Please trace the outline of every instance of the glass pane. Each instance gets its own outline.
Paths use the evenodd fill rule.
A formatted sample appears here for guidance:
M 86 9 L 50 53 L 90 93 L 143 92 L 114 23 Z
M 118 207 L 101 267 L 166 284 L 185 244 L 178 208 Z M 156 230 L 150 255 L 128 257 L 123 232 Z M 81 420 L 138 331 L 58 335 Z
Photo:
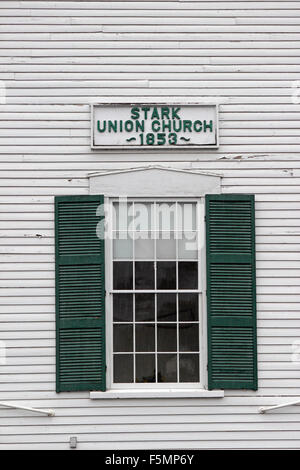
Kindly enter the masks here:
M 196 232 L 190 232 L 186 233 L 179 233 L 178 246 L 178 258 L 181 259 L 197 259 L 198 255 L 197 246 L 197 239 Z
M 177 350 L 177 325 L 170 323 L 159 323 L 157 326 L 157 351 L 162 352 L 172 352 Z
M 133 321 L 133 295 L 129 294 L 114 294 L 113 297 L 113 321 L 116 322 L 128 322 Z
M 182 293 L 184 294 L 179 294 L 179 321 L 198 321 L 198 294 L 188 293 Z
M 176 294 L 157 294 L 157 320 L 158 322 L 163 321 L 172 321 L 172 322 L 176 321 L 177 316 L 176 315 Z
M 116 352 L 132 352 L 133 350 L 133 326 L 131 325 L 124 324 L 120 325 L 114 324 L 113 329 L 113 351 Z
M 152 214 L 153 208 L 153 204 L 141 202 L 135 202 L 134 207 L 134 230 L 139 231 L 145 231 L 153 230 Z
M 179 378 L 180 382 L 199 382 L 199 354 L 180 354 L 179 357 Z
M 154 321 L 155 319 L 155 298 L 154 294 L 135 294 L 135 322 Z
M 179 282 L 179 289 L 197 289 L 198 287 L 198 263 L 196 262 L 179 262 L 178 264 Z
M 176 289 L 176 262 L 157 262 L 157 289 Z
M 191 323 L 182 323 L 184 324 L 179 324 L 179 351 L 199 351 L 199 327 L 198 323 L 195 324 Z
M 133 263 L 131 262 L 127 262 L 123 261 L 125 262 L 114 262 L 113 265 L 113 288 L 116 290 L 131 290 L 133 287 Z
M 155 382 L 156 378 L 155 377 L 155 356 L 151 354 L 140 354 L 136 355 L 136 382 L 139 383 L 144 383 Z
M 156 243 L 157 251 L 157 259 L 176 259 L 176 242 L 174 236 L 174 232 L 160 232 Z
M 177 382 L 177 356 L 174 354 L 158 354 L 158 382 Z
M 154 239 L 151 239 L 151 234 L 147 232 L 143 232 L 145 233 L 140 233 L 138 237 L 136 237 L 135 242 L 135 258 L 138 259 L 154 259 Z
M 114 355 L 114 382 L 117 383 L 132 383 L 133 381 L 133 355 L 126 354 L 122 354 L 118 355 Z
M 121 202 L 119 203 L 114 203 L 113 206 L 113 222 L 114 220 L 113 228 L 118 231 L 120 230 L 127 231 L 133 218 L 133 210 L 132 203 L 125 202 Z
M 136 262 L 135 265 L 135 289 L 154 289 L 154 262 Z
M 178 228 L 179 230 L 190 231 L 196 230 L 196 204 L 194 203 L 178 203 Z
M 156 230 L 161 231 L 174 231 L 175 229 L 176 211 L 176 204 L 174 203 L 157 203 L 156 206 Z
M 144 324 L 137 324 L 136 327 L 136 351 L 141 352 L 155 352 L 155 324 L 151 324 L 148 323 Z
M 133 256 L 133 242 L 131 238 L 130 239 L 128 234 L 124 233 L 125 234 L 121 234 L 121 236 L 125 236 L 129 238 L 119 239 L 120 235 L 118 233 L 117 238 L 116 237 L 113 241 L 113 255 L 114 259 L 131 259 Z

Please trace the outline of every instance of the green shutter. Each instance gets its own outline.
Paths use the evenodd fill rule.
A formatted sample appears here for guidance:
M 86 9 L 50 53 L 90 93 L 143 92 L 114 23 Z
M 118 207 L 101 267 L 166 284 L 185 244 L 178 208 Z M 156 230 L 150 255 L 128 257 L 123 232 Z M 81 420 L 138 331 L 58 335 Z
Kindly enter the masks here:
M 208 334 L 208 383 L 209 389 L 221 388 L 226 389 L 257 389 L 256 315 L 255 258 L 255 222 L 254 195 L 207 195 L 206 200 L 206 234 L 207 256 L 207 292 Z
M 105 390 L 105 295 L 104 272 L 104 236 L 97 237 L 96 229 L 103 233 L 104 214 L 103 205 L 104 200 L 103 196 L 64 196 L 55 198 L 56 278 L 56 388 L 57 392 L 67 391 L 92 390 Z

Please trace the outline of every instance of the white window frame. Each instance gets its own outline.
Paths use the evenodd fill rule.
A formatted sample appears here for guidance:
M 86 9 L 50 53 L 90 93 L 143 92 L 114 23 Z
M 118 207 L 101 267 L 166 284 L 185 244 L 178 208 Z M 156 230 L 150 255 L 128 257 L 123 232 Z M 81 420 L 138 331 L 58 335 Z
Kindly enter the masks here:
M 207 350 L 206 295 L 206 282 L 205 269 L 206 264 L 205 253 L 205 233 L 204 204 L 205 202 L 203 197 L 195 198 L 156 198 L 134 197 L 128 198 L 127 202 L 166 202 L 197 203 L 197 215 L 198 251 L 198 289 L 192 291 L 199 294 L 199 316 L 200 370 L 200 382 L 178 383 L 126 383 L 118 384 L 113 382 L 113 309 L 112 302 L 114 290 L 112 284 L 113 249 L 112 230 L 113 210 L 113 203 L 118 202 L 118 198 L 105 198 L 107 220 L 106 227 L 107 233 L 105 247 L 105 263 L 106 269 L 105 273 L 106 295 L 106 356 L 107 372 L 106 376 L 107 388 L 111 390 L 125 390 L 170 389 L 174 390 L 179 389 L 196 389 L 203 390 L 207 389 Z M 190 290 L 177 290 L 176 292 L 184 293 Z M 130 293 L 133 291 L 122 290 L 122 293 Z
M 208 194 L 216 194 L 221 192 L 221 174 L 188 169 L 177 168 L 176 165 L 167 165 L 151 164 L 147 166 L 139 166 L 127 169 L 123 168 L 92 173 L 88 175 L 89 181 L 89 194 L 105 194 L 105 207 L 109 207 L 110 198 L 117 198 L 123 195 L 136 199 L 140 198 L 153 200 L 158 199 L 183 200 L 187 198 L 198 199 Z M 160 388 L 157 383 L 154 388 L 138 388 L 136 383 L 132 389 L 126 385 L 126 389 L 110 389 L 111 378 L 110 359 L 107 354 L 107 388 L 105 392 L 98 391 L 90 392 L 90 399 L 124 399 L 195 398 L 221 398 L 225 396 L 223 390 L 207 390 L 207 370 L 204 370 L 204 380 L 201 389 L 199 384 L 193 384 L 195 388 L 175 388 Z M 206 299 L 203 294 L 203 333 L 204 339 L 201 346 L 204 350 L 204 369 L 206 369 L 207 357 Z M 111 254 L 108 243 L 105 243 L 105 259 L 111 260 Z M 112 342 L 112 331 L 107 331 L 107 341 Z M 108 310 L 111 296 L 107 294 L 106 302 Z M 205 276 L 203 281 L 203 292 L 206 292 Z M 110 271 L 106 275 L 106 281 L 109 282 Z M 107 316 L 107 326 L 111 320 Z M 203 248 L 205 252 L 205 242 Z M 205 267 L 202 272 L 206 272 Z M 204 252 L 203 263 L 205 258 Z

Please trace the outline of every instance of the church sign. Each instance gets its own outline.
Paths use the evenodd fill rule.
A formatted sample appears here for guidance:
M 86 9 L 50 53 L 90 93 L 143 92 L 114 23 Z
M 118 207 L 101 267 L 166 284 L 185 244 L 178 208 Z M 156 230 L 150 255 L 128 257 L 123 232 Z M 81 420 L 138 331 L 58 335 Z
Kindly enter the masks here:
M 182 148 L 186 149 L 209 148 L 218 148 L 218 110 L 216 104 L 95 104 L 91 106 L 91 149 L 148 149 L 167 149 Z

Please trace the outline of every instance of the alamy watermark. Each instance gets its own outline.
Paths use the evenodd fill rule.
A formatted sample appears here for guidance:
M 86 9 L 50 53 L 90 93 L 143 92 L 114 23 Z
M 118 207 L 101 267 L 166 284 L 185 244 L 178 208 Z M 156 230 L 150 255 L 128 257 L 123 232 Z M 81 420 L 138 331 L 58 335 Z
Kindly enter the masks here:
M 0 341 L 0 365 L 6 365 L 7 361 L 6 349 L 6 345 L 4 341 Z
M 96 215 L 100 218 L 96 228 L 97 237 L 100 239 L 137 240 L 135 239 L 152 240 L 182 240 L 185 245 L 185 250 L 198 250 L 198 225 L 196 204 L 192 202 L 156 202 L 155 204 L 148 202 L 142 202 L 138 201 L 133 203 L 126 197 L 120 197 L 113 205 L 100 204 L 97 209 Z
M 0 104 L 6 104 L 6 87 L 5 82 L 0 80 Z
M 300 80 L 297 80 L 293 82 L 291 88 L 292 92 L 291 95 L 291 99 L 292 103 L 297 105 L 298 104 L 300 103 Z

